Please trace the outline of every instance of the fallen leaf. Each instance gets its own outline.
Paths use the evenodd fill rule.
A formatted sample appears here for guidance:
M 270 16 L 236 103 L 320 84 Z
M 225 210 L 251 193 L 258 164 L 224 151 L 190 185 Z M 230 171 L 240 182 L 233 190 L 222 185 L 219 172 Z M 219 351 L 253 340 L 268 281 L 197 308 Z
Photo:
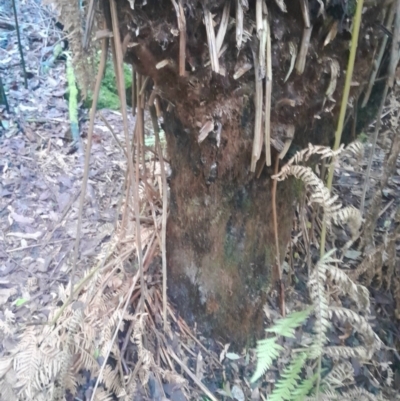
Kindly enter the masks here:
M 227 353 L 226 355 L 226 359 L 227 358 L 231 360 L 237 360 L 241 358 L 241 356 L 240 356 L 235 353 Z
M 34 218 L 28 217 L 18 214 L 14 212 L 11 212 L 10 215 L 12 219 L 18 223 L 23 224 L 33 224 L 35 220 Z
M 245 400 L 245 396 L 243 391 L 240 386 L 236 385 L 235 384 L 232 388 L 231 393 L 234 399 L 238 400 L 239 401 L 243 401 Z
M 9 297 L 13 295 L 17 292 L 16 288 L 2 288 L 4 289 L 0 289 L 0 306 L 4 304 L 8 301 Z
M 42 236 L 42 232 L 39 231 L 35 233 L 28 233 L 16 232 L 12 232 L 5 235 L 19 238 L 24 239 L 32 239 L 36 240 L 40 238 Z
M 359 256 L 361 256 L 361 252 L 354 250 L 350 249 L 346 251 L 344 256 L 349 259 L 355 260 L 358 259 Z

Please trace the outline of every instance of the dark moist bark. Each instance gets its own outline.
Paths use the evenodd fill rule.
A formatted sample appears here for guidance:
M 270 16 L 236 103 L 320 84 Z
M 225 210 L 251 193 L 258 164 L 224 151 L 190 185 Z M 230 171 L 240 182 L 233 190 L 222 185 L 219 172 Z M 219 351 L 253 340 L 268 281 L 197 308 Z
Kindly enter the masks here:
M 254 124 L 254 68 L 237 80 L 232 79 L 239 63 L 253 62 L 252 48 L 257 50 L 258 42 L 255 38 L 245 43 L 239 54 L 236 48 L 235 29 L 229 29 L 225 38 L 227 49 L 219 60 L 226 72 L 224 76 L 214 73 L 205 64 L 209 58 L 205 28 L 202 21 L 203 5 L 196 0 L 184 1 L 187 31 L 186 62 L 187 77 L 178 76 L 179 37 L 173 35 L 177 28 L 176 14 L 170 0 L 149 0 L 145 6 L 135 5 L 135 10 L 131 10 L 128 1 L 118 1 L 121 37 L 140 45 L 127 48 L 126 61 L 133 64 L 139 73 L 150 77 L 160 94 L 164 111 L 164 123 L 172 172 L 170 183 L 170 212 L 167 231 L 168 273 L 169 295 L 183 317 L 207 334 L 219 335 L 221 339 L 242 345 L 262 333 L 262 307 L 271 284 L 271 273 L 275 258 L 271 205 L 272 171 L 259 161 L 256 174 L 249 172 Z M 294 70 L 286 84 L 284 80 L 290 64 L 289 41 L 299 46 L 304 24 L 298 2 L 287 2 L 288 14 L 280 12 L 274 2 L 268 1 L 269 19 L 272 31 L 273 83 L 271 119 L 273 133 L 283 132 L 282 126 L 293 125 L 295 129 L 295 144 L 301 147 L 308 143 L 329 144 L 333 137 L 347 65 L 350 34 L 344 31 L 328 46 L 323 47 L 328 23 L 320 18 L 315 22 L 304 74 L 299 77 Z M 362 84 L 367 78 L 376 39 L 372 23 L 376 20 L 377 8 L 365 12 L 353 82 Z M 278 223 L 282 258 L 290 237 L 292 209 L 298 187 L 292 180 L 278 184 Z M 338 60 L 341 72 L 333 98 L 337 101 L 325 100 L 325 110 L 322 105 L 331 79 L 330 59 Z M 215 129 L 200 145 L 197 140 L 201 127 L 212 119 Z M 217 23 L 222 13 L 223 1 L 213 1 L 209 5 Z M 166 58 L 176 63 L 158 70 L 155 65 Z M 246 15 L 255 18 L 254 2 L 250 2 L 250 9 Z M 314 19 L 317 1 L 310 0 L 310 7 Z M 351 95 L 356 96 L 360 87 L 354 86 Z M 230 16 L 236 15 L 233 3 Z

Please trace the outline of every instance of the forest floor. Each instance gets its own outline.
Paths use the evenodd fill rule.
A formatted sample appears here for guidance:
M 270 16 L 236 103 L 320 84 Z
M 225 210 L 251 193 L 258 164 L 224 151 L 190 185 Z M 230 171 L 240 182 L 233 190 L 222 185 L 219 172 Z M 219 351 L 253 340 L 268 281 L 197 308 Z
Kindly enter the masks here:
M 11 0 L 0 3 L 0 75 L 5 88 L 8 107 L 0 104 L 0 358 L 13 350 L 23 327 L 34 322 L 47 321 L 59 298 L 59 286 L 66 286 L 70 280 L 76 237 L 84 157 L 72 141 L 68 110 L 66 68 L 65 60 L 53 57 L 56 45 L 62 42 L 63 36 L 49 12 L 34 0 L 20 1 L 18 16 L 27 74 L 27 88 L 24 83 Z M 77 271 L 79 276 L 97 263 L 102 248 L 112 240 L 117 222 L 121 217 L 121 200 L 124 196 L 125 156 L 104 121 L 108 122 L 120 142 L 124 143 L 121 113 L 105 109 L 96 115 L 88 188 L 85 199 Z M 240 353 L 230 352 L 229 345 L 199 337 L 204 343 L 202 348 L 197 340 L 190 343 L 185 361 L 199 382 L 203 381 L 216 396 L 240 401 L 247 399 L 257 400 L 262 398 L 262 389 L 249 385 L 248 379 L 254 370 L 254 358 L 249 358 L 249 350 Z M 389 285 L 375 280 L 369 283 L 373 301 L 374 329 L 385 341 L 385 345 L 393 351 L 382 350 L 381 358 L 392 364 L 394 375 L 392 385 L 395 390 L 400 391 L 400 357 L 395 350 L 400 344 L 399 306 Z M 346 161 L 337 167 L 334 187 L 344 204 L 359 206 L 369 147 L 357 167 Z M 398 159 L 396 172 L 383 192 L 383 202 L 376 232 L 377 237 L 384 238 L 400 204 L 400 161 Z M 296 270 L 298 280 L 292 280 L 290 273 L 286 278 L 289 306 L 296 302 L 297 293 L 307 292 L 301 277 L 306 276 L 304 255 L 299 251 L 296 260 L 287 263 L 287 271 Z M 154 389 L 147 395 L 148 399 L 162 399 L 159 393 L 164 392 L 168 398 L 176 401 L 185 400 L 184 392 L 166 381 L 160 390 Z M 371 179 L 374 183 L 379 179 L 385 154 L 385 143 L 379 142 L 374 159 Z M 80 109 L 80 130 L 83 142 L 88 135 L 88 111 Z M 361 260 L 363 256 L 354 245 L 345 255 L 349 263 Z M 374 386 L 374 378 L 359 370 L 357 377 L 359 381 L 366 381 L 365 387 Z M 196 399 L 201 391 L 196 385 L 196 380 L 190 379 L 188 388 L 194 390 L 189 399 Z M 269 306 L 269 317 L 277 315 L 276 301 L 272 299 Z M 133 131 L 135 119 L 129 116 L 129 131 Z M 400 276 L 400 266 L 397 259 L 395 275 Z M 396 243 L 396 254 L 398 259 L 400 244 Z M 188 378 L 179 367 L 176 372 Z M 86 399 L 87 394 L 82 389 L 81 398 Z M 142 393 L 136 399 L 147 399 Z M 223 388 L 216 389 L 222 381 Z

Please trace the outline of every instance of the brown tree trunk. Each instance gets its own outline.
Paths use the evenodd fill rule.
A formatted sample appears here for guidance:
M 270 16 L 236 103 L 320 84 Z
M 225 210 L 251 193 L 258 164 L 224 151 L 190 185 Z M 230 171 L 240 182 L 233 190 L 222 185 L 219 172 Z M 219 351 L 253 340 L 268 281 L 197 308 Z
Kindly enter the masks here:
M 170 214 L 167 233 L 168 242 L 169 294 L 187 321 L 198 324 L 203 329 L 244 344 L 250 335 L 260 334 L 262 319 L 261 307 L 272 284 L 271 269 L 275 262 L 274 235 L 272 221 L 271 190 L 272 181 L 265 167 L 259 178 L 249 172 L 251 156 L 248 144 L 241 137 L 243 129 L 240 112 L 244 109 L 240 99 L 228 98 L 222 103 L 230 116 L 223 116 L 219 122 L 224 128 L 220 149 L 212 137 L 199 145 L 194 135 L 188 135 L 175 113 L 167 114 L 165 126 L 169 153 L 171 157 L 172 176 L 170 183 Z M 282 246 L 281 255 L 289 238 L 291 228 L 293 191 L 288 182 L 279 186 L 277 207 L 280 218 L 279 231 Z M 191 110 L 181 110 L 188 115 Z
M 130 9 L 129 2 L 118 2 L 121 36 L 128 44 L 125 60 L 134 64 L 140 74 L 149 76 L 161 98 L 164 109 L 164 123 L 172 172 L 170 183 L 170 210 L 167 232 L 168 276 L 169 295 L 183 316 L 205 332 L 220 335 L 223 339 L 242 344 L 262 330 L 262 307 L 272 283 L 271 275 L 276 253 L 274 242 L 271 198 L 272 170 L 260 159 L 254 174 L 250 170 L 255 110 L 254 101 L 255 83 L 254 68 L 238 79 L 233 78 L 240 65 L 253 62 L 253 55 L 257 54 L 259 43 L 254 30 L 250 39 L 237 51 L 235 27 L 229 27 L 225 38 L 226 50 L 219 58 L 222 74 L 210 71 L 206 32 L 203 22 L 204 3 L 197 0 L 183 0 L 186 20 L 186 76 L 179 76 L 179 39 L 176 13 L 171 0 L 154 0 L 141 7 L 136 0 L 135 10 Z M 304 74 L 298 75 L 293 71 L 286 83 L 285 78 L 291 62 L 289 41 L 300 46 L 304 25 L 299 1 L 287 1 L 288 13 L 282 13 L 273 1 L 267 1 L 271 28 L 273 83 L 271 121 L 274 143 L 283 142 L 285 127 L 292 126 L 295 130 L 295 143 L 302 146 L 310 142 L 327 144 L 332 138 L 340 102 L 348 56 L 349 33 L 342 33 L 327 47 L 322 46 L 329 26 L 315 12 L 311 15 L 314 25 Z M 277 204 L 280 247 L 283 256 L 290 235 L 295 186 L 289 181 L 278 184 Z M 362 84 L 367 76 L 372 55 L 373 30 L 368 24 L 376 18 L 376 8 L 364 14 L 364 22 L 354 80 Z M 207 7 L 216 15 L 217 29 L 225 1 L 210 1 Z M 197 143 L 200 132 L 206 124 L 212 130 L 203 142 Z M 250 5 L 244 22 L 255 21 L 254 1 Z M 332 77 L 331 60 L 338 61 L 340 75 Z M 334 92 L 327 100 L 326 93 L 334 78 L 338 80 Z M 321 3 L 316 0 L 309 0 L 311 11 Z M 168 65 L 157 69 L 157 64 L 168 59 Z M 232 6 L 231 17 L 235 17 L 235 10 Z M 351 94 L 357 96 L 357 86 Z M 273 159 L 278 153 L 273 150 Z

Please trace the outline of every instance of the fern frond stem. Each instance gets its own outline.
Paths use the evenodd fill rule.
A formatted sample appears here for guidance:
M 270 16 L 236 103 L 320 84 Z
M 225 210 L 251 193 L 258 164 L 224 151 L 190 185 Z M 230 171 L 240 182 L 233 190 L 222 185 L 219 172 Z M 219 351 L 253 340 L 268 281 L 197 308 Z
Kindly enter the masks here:
M 137 93 L 138 97 L 137 102 L 137 116 L 134 131 L 134 135 L 136 138 L 136 157 L 135 169 L 134 194 L 134 204 L 135 218 L 136 238 L 138 262 L 141 278 L 141 296 L 140 303 L 143 309 L 147 293 L 147 287 L 144 280 L 143 253 L 141 234 L 140 213 L 140 200 L 139 189 L 140 173 L 139 169 L 140 157 L 144 166 L 145 162 L 144 147 L 144 93 L 142 90 Z M 142 82 L 144 91 L 146 79 Z M 135 141 L 133 138 L 132 144 L 134 147 Z M 123 72 L 121 69 L 121 74 L 123 77 Z M 133 154 L 135 154 L 134 150 Z
M 108 46 L 109 42 L 107 38 L 102 39 L 102 45 L 101 58 L 95 85 L 90 116 L 89 128 L 88 133 L 86 150 L 84 164 L 84 171 L 81 188 L 79 203 L 78 219 L 76 233 L 76 237 L 75 241 L 71 277 L 71 282 L 70 301 L 72 301 L 74 290 L 74 280 L 79 250 L 80 238 L 84 203 L 88 181 L 90 157 L 94 127 L 94 120 L 102 81 L 106 65 L 108 50 Z
M 277 179 L 273 179 L 271 195 L 272 197 L 272 204 L 273 222 L 275 242 L 276 251 L 275 252 L 277 276 L 279 283 L 279 292 L 281 315 L 285 318 L 285 308 L 284 291 L 283 287 L 281 269 L 280 262 L 279 239 L 278 231 L 277 214 L 276 201 L 277 183 Z M 276 157 L 274 169 L 274 175 L 278 175 L 279 163 L 279 158 L 277 155 Z
M 124 75 L 123 72 L 123 54 L 121 46 L 121 41 L 118 22 L 117 7 L 115 0 L 111 0 L 109 4 L 110 8 L 113 37 L 114 38 L 112 47 L 114 59 L 114 67 L 117 80 L 117 85 L 120 101 L 121 111 L 123 122 L 123 128 L 128 158 L 127 162 L 129 178 L 134 189 L 134 208 L 136 224 L 136 243 L 138 264 L 140 273 L 142 304 L 143 306 L 147 287 L 144 282 L 143 263 L 143 253 L 141 241 L 140 213 L 139 206 L 139 177 L 138 166 L 140 146 L 138 146 L 137 151 L 136 170 L 133 161 L 133 157 L 130 143 L 128 123 Z M 140 143 L 139 136 L 143 129 L 143 120 L 134 126 L 138 145 Z M 137 114 L 140 115 L 139 108 L 139 99 L 140 93 L 138 93 L 138 107 Z M 134 140 L 132 140 L 132 145 L 134 144 Z M 136 119 L 141 120 L 141 118 Z
M 345 119 L 352 78 L 354 67 L 360 29 L 364 0 L 358 0 L 356 12 L 354 19 L 351 46 L 347 70 L 345 83 L 341 105 L 337 129 L 335 135 L 335 141 L 333 149 L 334 151 L 339 148 Z M 325 254 L 326 234 L 326 219 L 324 219 L 321 234 L 321 238 L 320 247 L 321 257 Z M 327 187 L 330 191 L 332 187 L 333 177 L 334 173 L 335 157 L 333 157 L 329 168 Z M 317 389 L 319 389 L 319 378 L 318 383 Z
M 161 171 L 162 185 L 162 220 L 161 237 L 162 259 L 162 281 L 163 301 L 162 299 L 163 310 L 164 330 L 166 330 L 167 320 L 167 270 L 166 247 L 166 229 L 168 208 L 167 187 L 167 181 L 162 151 L 160 143 L 159 128 L 155 105 L 149 105 L 150 113 L 153 125 L 156 141 L 155 147 L 158 154 Z

